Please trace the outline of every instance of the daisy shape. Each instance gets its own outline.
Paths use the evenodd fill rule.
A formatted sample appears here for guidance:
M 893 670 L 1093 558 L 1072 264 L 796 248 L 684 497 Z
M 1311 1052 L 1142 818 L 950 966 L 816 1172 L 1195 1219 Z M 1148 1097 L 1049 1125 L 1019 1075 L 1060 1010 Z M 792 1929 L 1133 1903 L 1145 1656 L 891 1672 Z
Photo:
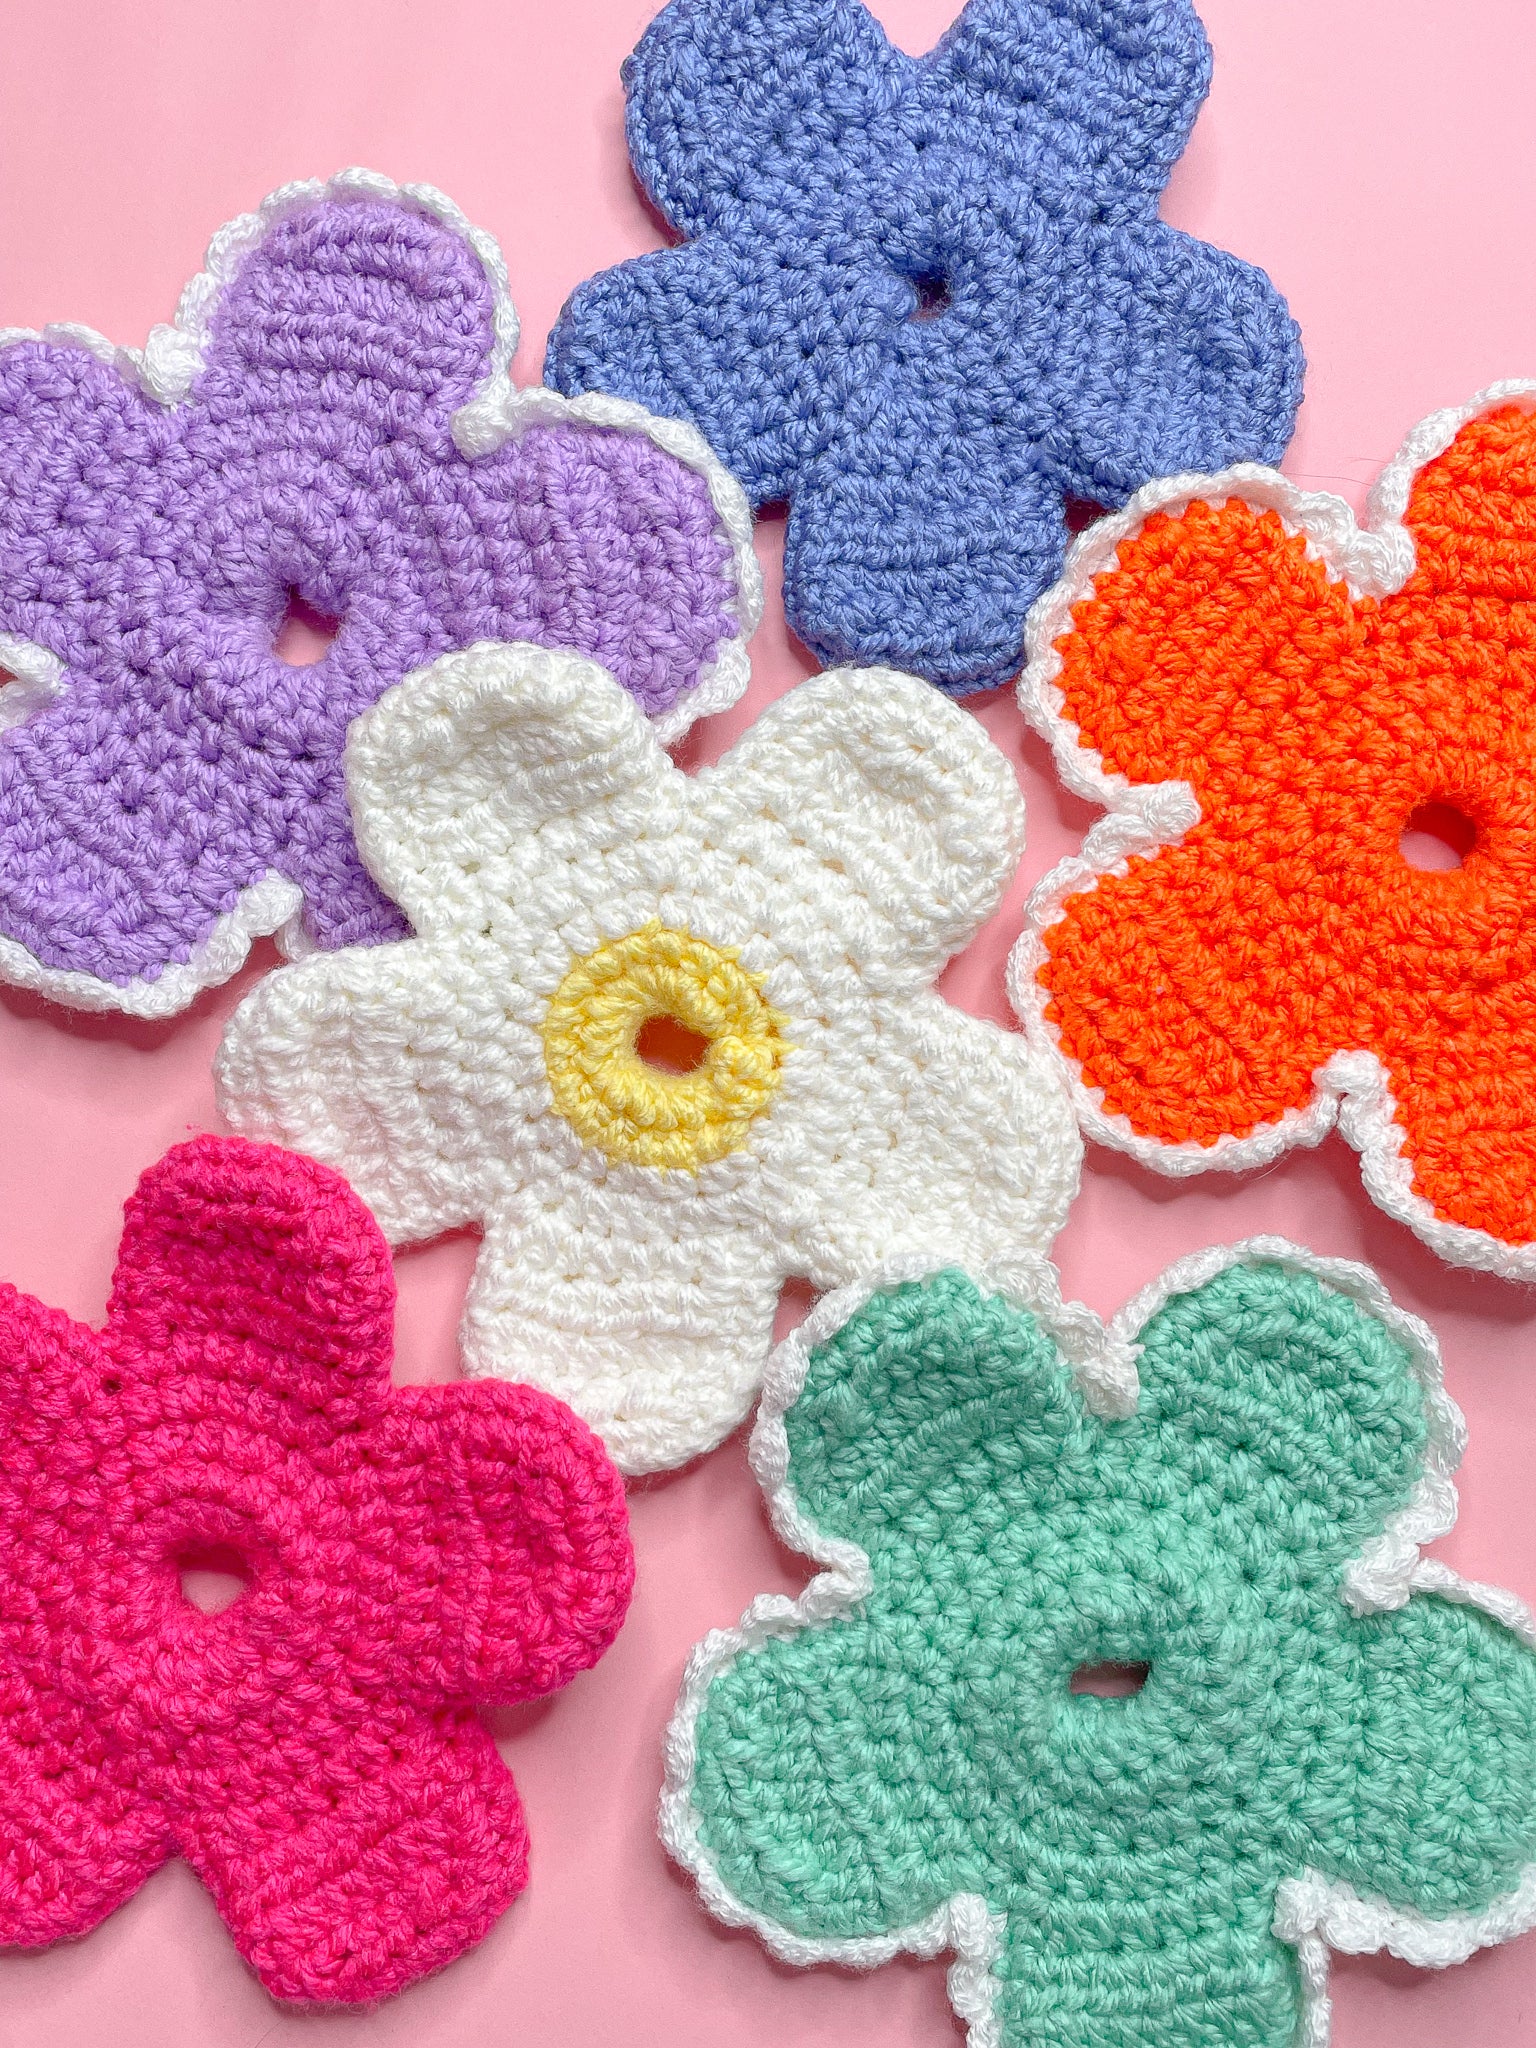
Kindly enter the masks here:
M 476 1943 L 527 1881 L 527 1836 L 515 1786 L 474 1706 L 522 1703 L 554 1690 L 600 1657 L 624 1618 L 633 1572 L 621 1481 L 586 1428 L 559 1403 L 525 1386 L 390 1386 L 394 1286 L 388 1250 L 361 1202 L 324 1166 L 239 1140 L 202 1138 L 175 1149 L 145 1175 L 131 1201 L 105 1329 L 97 1333 L 7 1287 L 0 1290 L 0 1946 L 33 1946 L 85 1934 L 175 1853 L 206 1883 L 243 1956 L 277 1999 L 352 2003 L 387 1996 Z M 211 1614 L 183 1595 L 181 1572 L 216 1562 L 247 1583 L 235 1602 Z
M 696 423 L 754 501 L 789 500 L 784 596 L 791 623 L 824 662 L 890 662 L 958 693 L 998 684 L 1017 670 L 1028 605 L 1059 571 L 1076 500 L 1116 506 L 1149 477 L 1283 454 L 1302 390 L 1300 337 L 1283 301 L 1262 271 L 1162 223 L 1158 203 L 1209 85 L 1210 50 L 1189 0 L 971 0 L 934 52 L 916 59 L 894 48 L 860 0 L 671 0 L 625 65 L 630 155 L 648 196 L 685 243 L 604 272 L 577 288 L 550 337 L 545 376 L 561 391 L 607 390 Z
M 1536 1925 L 1536 1625 L 1519 1602 L 1419 1555 L 1454 1519 L 1453 1471 L 1463 1435 L 1429 1330 L 1393 1307 L 1373 1274 L 1269 1239 L 1199 1254 L 1167 1273 L 1107 1326 L 1060 1301 L 1048 1266 L 998 1275 L 888 1273 L 825 1301 L 771 1362 L 750 1453 L 781 1538 L 823 1568 L 797 1600 L 766 1596 L 695 1650 L 668 1740 L 661 1834 L 721 1919 L 754 1928 L 784 1960 L 873 1967 L 901 1952 L 952 1953 L 951 2002 L 984 2048 L 1326 2048 L 1328 1952 L 1386 1949 L 1417 1965 L 1446 1965 Z
M 353 730 L 348 786 L 363 857 L 419 935 L 397 945 L 312 958 L 265 980 L 235 1013 L 216 1066 L 223 1113 L 246 1134 L 282 1137 L 343 1169 L 396 1242 L 473 1224 L 485 1232 L 461 1334 L 467 1370 L 533 1381 L 571 1401 L 630 1473 L 673 1467 L 716 1444 L 746 1414 L 759 1382 L 782 1280 L 793 1274 L 830 1287 L 907 1247 L 1048 1245 L 1075 1190 L 1081 1149 L 1061 1090 L 1021 1037 L 950 1008 L 932 988 L 936 974 L 995 908 L 1021 851 L 1022 807 L 1012 770 L 976 722 L 915 680 L 879 670 L 815 677 L 772 706 L 718 766 L 687 777 L 670 762 L 630 696 L 586 660 L 525 646 L 473 649 L 405 682 Z
M 1514 1277 L 1536 1277 L 1536 619 L 1536 385 L 1507 385 L 1422 423 L 1378 483 L 1363 531 L 1346 505 L 1254 468 L 1154 485 L 1080 544 L 1060 585 L 1037 607 L 1019 701 L 1052 743 L 1063 780 L 1111 810 L 1074 856 L 1039 884 L 1011 970 L 1012 998 L 1036 1044 L 1063 1064 L 1085 1132 L 1170 1175 L 1260 1165 L 1337 1127 L 1361 1153 L 1368 1192 L 1446 1259 Z M 1442 842 L 1427 866 L 1415 834 L 1434 828 Z
M 349 722 L 405 673 L 449 649 L 497 636 L 572 647 L 609 666 L 669 738 L 740 694 L 761 597 L 744 500 L 695 432 L 620 402 L 515 390 L 507 376 L 518 333 L 499 249 L 438 193 L 356 171 L 283 189 L 218 234 L 176 317 L 136 353 L 76 327 L 0 335 L 0 664 L 12 674 L 0 713 L 0 976 L 75 1006 L 168 1016 L 238 969 L 254 936 L 275 932 L 287 952 L 400 936 L 406 926 L 358 862 L 345 805 L 341 754 Z M 337 624 L 323 659 L 293 666 L 275 642 L 295 602 Z

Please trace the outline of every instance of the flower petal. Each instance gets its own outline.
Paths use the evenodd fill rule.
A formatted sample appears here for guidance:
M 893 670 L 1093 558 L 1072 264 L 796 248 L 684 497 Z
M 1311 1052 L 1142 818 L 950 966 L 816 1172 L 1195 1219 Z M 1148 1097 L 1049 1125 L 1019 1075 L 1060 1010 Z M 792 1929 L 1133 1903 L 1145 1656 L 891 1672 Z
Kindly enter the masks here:
M 734 1900 L 802 1938 L 832 1942 L 913 1928 L 962 1887 L 970 1866 L 963 1820 L 937 1800 L 913 1814 L 913 1743 L 911 1643 L 875 1622 L 856 1617 L 785 1637 L 763 1636 L 713 1678 L 693 1729 L 696 1752 L 689 1798 L 698 1847 Z M 932 1734 L 941 1742 L 942 1705 L 933 1699 Z
M 922 989 L 995 910 L 1018 862 L 1023 840 L 1023 807 L 1012 767 L 979 724 L 913 678 L 882 669 L 840 671 L 813 677 L 770 706 L 718 764 L 699 776 L 708 798 L 718 791 L 747 824 L 759 817 L 771 819 L 830 870 L 837 893 L 852 893 L 875 920 L 872 941 L 880 972 L 899 988 Z
M 389 1996 L 423 1974 L 441 1967 L 478 1942 L 527 1881 L 527 1833 L 515 1786 L 487 1730 L 467 1710 L 443 1711 L 427 1725 L 378 1694 L 342 1725 L 315 1703 L 281 1752 L 270 1742 L 252 1742 L 241 1760 L 221 1759 L 217 1777 L 190 1772 L 178 1829 L 181 1850 L 211 1891 L 238 1947 L 274 1998 L 325 2003 L 362 2003 Z
M 942 1544 L 954 1532 L 922 1511 L 937 1487 L 954 1506 L 967 1496 L 982 1497 L 1002 1482 L 989 1465 L 993 1439 L 1010 1443 L 1009 1476 L 1017 1496 L 1009 1512 L 1017 1519 L 1035 1490 L 1070 1472 L 1092 1490 L 1092 1443 L 1086 1411 L 1054 1344 L 1036 1318 L 979 1289 L 965 1272 L 951 1268 L 918 1283 L 879 1290 L 810 1356 L 803 1387 L 784 1419 L 795 1502 L 818 1530 L 854 1540 L 872 1554 Z
M 1268 276 L 1252 264 L 1159 222 L 1130 223 L 1088 238 L 1078 262 L 1101 278 L 1090 356 L 1062 401 L 1056 451 L 1070 491 L 1113 507 L 1154 477 L 1221 470 L 1236 462 L 1280 462 L 1289 443 L 1301 400 L 1304 365 L 1298 327 Z M 1137 279 L 1134 298 L 1115 287 L 1123 276 Z
M 905 375 L 891 378 L 890 404 L 877 385 L 868 402 L 889 417 L 879 432 L 839 433 L 832 458 L 803 475 L 792 499 L 785 546 L 785 606 L 791 625 L 827 666 L 850 663 L 911 668 L 957 696 L 999 685 L 1018 669 L 1030 598 L 1057 574 L 1067 543 L 1063 484 L 1015 420 L 987 423 L 985 459 L 977 455 L 977 432 L 942 404 L 932 404 L 924 381 Z
M 1536 1856 L 1536 1652 L 1479 1606 L 1417 1593 L 1399 1610 L 1356 1618 L 1343 1613 L 1317 1704 L 1317 1749 L 1312 1768 L 1298 1780 L 1305 1792 L 1298 1820 L 1306 1831 L 1308 1863 L 1359 1891 L 1433 1918 L 1483 1910 L 1514 1888 Z
M 361 1202 L 338 1176 L 316 1162 L 239 1139 L 204 1137 L 176 1147 L 146 1173 L 128 1202 L 103 1343 L 121 1343 L 136 1358 L 175 1345 L 178 1372 L 194 1370 L 237 1387 L 243 1417 L 259 1397 L 266 1402 L 268 1426 L 292 1442 L 327 1436 L 376 1407 L 388 1390 L 395 1294 L 388 1248 Z
M 1438 1393 L 1427 1386 L 1404 1329 L 1315 1274 L 1260 1257 L 1262 1240 L 1255 1251 L 1191 1290 L 1173 1294 L 1139 1330 L 1141 1395 L 1135 1427 L 1141 1459 L 1156 1458 L 1173 1485 L 1206 1502 L 1233 1550 L 1263 1574 L 1276 1569 L 1305 1578 L 1342 1578 L 1344 1567 L 1412 1502 L 1427 1464 L 1448 1454 L 1443 1442 L 1431 1452 L 1432 1429 L 1443 1436 L 1454 1429 Z M 1450 1503 L 1443 1462 L 1436 1481 Z
M 601 1181 L 578 1177 L 533 1184 L 490 1216 L 461 1331 L 468 1372 L 531 1382 L 567 1401 L 601 1438 L 611 1459 L 628 1474 L 669 1469 L 713 1448 L 745 1417 L 761 1380 L 782 1275 L 765 1239 L 726 1197 L 710 1202 L 690 1175 L 672 1175 L 676 1188 L 657 1189 L 653 1177 L 625 1186 L 622 1173 Z
M 393 1393 L 377 1455 L 385 1467 L 397 1547 L 414 1539 L 440 1552 L 441 1684 L 450 1696 L 484 1704 L 517 1704 L 554 1690 L 601 1657 L 624 1618 L 634 1578 L 622 1483 L 594 1438 L 565 1406 L 528 1386 L 494 1383 L 402 1388 Z
M 1190 1889 L 1188 1843 L 1171 1857 L 1167 1890 L 1146 1892 L 1141 1870 L 1121 1894 L 1121 1858 L 1108 1859 L 1092 1898 L 1040 1896 L 1035 1917 L 1026 1910 L 1008 1916 L 998 1965 L 997 2013 L 1002 2044 L 1048 2040 L 1053 2048 L 1098 2048 L 1105 2042 L 1158 2042 L 1158 2048 L 1286 2048 L 1303 2041 L 1303 1994 L 1293 1952 L 1272 1933 L 1273 1896 L 1243 1881 L 1243 1873 L 1203 1870 L 1198 1898 Z M 1103 1943 L 1110 1897 L 1115 1920 L 1112 1943 Z
M 321 403 L 341 436 L 360 428 L 368 411 L 385 427 L 392 412 L 402 419 L 417 407 L 447 419 L 473 395 L 497 344 L 497 297 L 483 258 L 464 235 L 428 209 L 364 190 L 321 195 L 299 188 L 300 203 L 264 222 L 211 305 L 196 308 L 207 329 L 195 391 L 211 434 L 237 416 L 280 423 Z
M 938 1265 L 948 1253 L 974 1266 L 1006 1253 L 1047 1250 L 1077 1190 L 1082 1150 L 1071 1111 L 1052 1070 L 1019 1036 L 957 1010 L 933 993 L 907 1003 L 872 1006 L 863 1042 L 854 1042 L 852 1018 L 842 1020 L 820 1087 L 799 1086 L 793 1118 L 785 1110 L 764 1139 L 765 1213 L 778 1222 L 820 1287 L 848 1284 L 885 1259 L 923 1255 Z
M 424 934 L 472 923 L 508 894 L 515 898 L 542 860 L 537 835 L 547 827 L 553 841 L 638 832 L 661 787 L 680 778 L 632 698 L 592 661 L 526 644 L 485 645 L 448 657 L 392 689 L 353 729 L 348 742 L 348 789 L 359 847 L 372 872 Z
M 231 1018 L 215 1064 L 220 1113 L 243 1135 L 297 1147 L 341 1171 L 370 1207 L 390 1242 L 419 1242 L 479 1220 L 503 1164 L 512 1164 L 519 1131 L 533 1109 L 496 978 L 477 955 L 410 940 L 397 945 L 311 957 L 261 981 Z
M 1314 1073 L 1348 1037 L 1347 988 L 1337 976 L 1319 977 L 1302 993 L 1295 986 L 1291 937 L 1284 915 L 1271 914 L 1289 879 L 1270 864 L 1263 841 L 1199 826 L 1183 844 L 1129 859 L 1124 872 L 1101 874 L 1093 888 L 1065 895 L 1060 918 L 1046 927 L 1038 981 L 1046 996 L 1045 1016 L 1086 1088 L 1102 1092 L 1095 1120 L 1124 1119 L 1128 1143 L 1147 1138 L 1165 1146 L 1214 1147 L 1224 1137 L 1244 1138 L 1314 1103 Z
M 935 98 L 953 120 L 979 131 L 980 140 L 1010 167 L 1020 153 L 1049 164 L 1048 176 L 1086 187 L 1105 200 L 1155 202 L 1185 144 L 1209 85 L 1211 51 L 1189 0 L 999 0 L 970 0 L 929 61 Z
M 99 1735 L 72 1701 L 34 1688 L 25 1673 L 8 1658 L 0 1669 L 0 1947 L 32 1947 L 81 1936 L 128 1898 L 173 1851 L 165 1818 L 137 1787 L 138 1771 L 120 1755 L 104 1753 Z
M 1060 665 L 1050 679 L 1061 698 L 1060 716 L 1102 760 L 1104 771 L 1138 784 L 1183 779 L 1214 798 L 1228 782 L 1283 781 L 1289 761 L 1312 748 L 1314 726 L 1329 719 L 1336 697 L 1358 689 L 1358 678 L 1339 684 L 1366 638 L 1346 587 L 1308 547 L 1304 534 L 1288 534 L 1277 513 L 1226 495 L 1219 505 L 1196 500 L 1181 511 L 1156 512 L 1117 544 L 1054 647 Z M 1020 699 L 1037 724 L 1048 720 L 1025 690 Z
M 787 496 L 801 458 L 815 439 L 821 383 L 804 351 L 798 329 L 777 315 L 784 274 L 774 249 L 713 238 L 641 256 L 595 275 L 572 291 L 549 338 L 544 373 L 549 386 L 572 397 L 584 392 L 618 391 L 656 415 L 693 421 L 755 505 Z M 772 405 L 745 407 L 739 403 L 739 380 L 747 373 L 762 376 L 778 397 Z
M 892 113 L 911 63 L 892 47 L 862 0 L 673 0 L 653 21 L 624 68 L 628 100 L 627 133 L 636 170 L 658 209 L 685 234 L 697 234 L 759 187 L 776 188 L 798 161 L 832 147 L 857 147 L 863 130 Z

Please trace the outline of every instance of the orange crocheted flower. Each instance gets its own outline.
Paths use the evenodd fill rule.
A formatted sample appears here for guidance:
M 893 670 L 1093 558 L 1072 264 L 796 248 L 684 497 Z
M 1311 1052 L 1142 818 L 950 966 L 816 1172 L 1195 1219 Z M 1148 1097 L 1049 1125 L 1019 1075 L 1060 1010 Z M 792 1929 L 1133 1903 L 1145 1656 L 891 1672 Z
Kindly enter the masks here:
M 1036 622 L 1038 651 L 1020 687 L 1026 713 L 1051 733 L 1066 778 L 1113 806 L 1083 852 L 1040 885 L 1015 967 L 1015 995 L 1027 1024 L 1051 1037 L 1072 1069 L 1085 1127 L 1171 1173 L 1257 1163 L 1293 1143 L 1316 1142 L 1335 1120 L 1362 1152 L 1370 1192 L 1448 1257 L 1511 1274 L 1536 1269 L 1536 420 L 1521 397 L 1424 423 L 1379 484 L 1365 531 L 1337 500 L 1305 496 L 1269 471 L 1153 488 L 1084 548 Z M 1404 854 L 1404 829 L 1428 804 L 1450 808 L 1468 845 L 1460 866 L 1428 872 Z

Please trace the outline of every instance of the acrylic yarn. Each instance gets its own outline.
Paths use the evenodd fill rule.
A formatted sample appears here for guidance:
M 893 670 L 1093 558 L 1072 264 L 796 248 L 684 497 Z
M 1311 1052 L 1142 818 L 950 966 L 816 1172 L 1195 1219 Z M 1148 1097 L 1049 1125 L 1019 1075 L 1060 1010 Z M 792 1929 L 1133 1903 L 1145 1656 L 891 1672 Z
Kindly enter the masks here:
M 1418 427 L 1378 484 L 1364 531 L 1339 499 L 1309 495 L 1262 469 L 1156 484 L 1084 542 L 1031 623 L 1031 661 L 1019 687 L 1025 715 L 1051 739 L 1064 780 L 1111 810 L 1084 846 L 1038 886 L 1010 973 L 1014 1003 L 1036 1043 L 1062 1061 L 1087 1133 L 1170 1175 L 1261 1164 L 1338 1126 L 1361 1154 L 1369 1193 L 1447 1260 L 1536 1278 L 1536 810 L 1536 385 L 1506 385 Z M 1436 809 L 1466 834 L 1461 865 L 1432 871 L 1409 863 L 1402 834 Z
M 502 636 L 576 648 L 613 670 L 668 738 L 739 696 L 761 597 L 745 501 L 694 431 L 613 400 L 570 401 L 508 381 L 518 331 L 499 249 L 436 191 L 356 171 L 284 189 L 220 232 L 176 316 L 139 354 L 72 327 L 0 335 L 0 663 L 15 676 L 0 704 L 0 976 L 77 1006 L 167 1016 L 239 968 L 253 937 L 275 931 L 287 951 L 398 937 L 406 926 L 357 861 L 345 808 L 341 756 L 348 722 L 408 671 L 453 647 Z M 307 668 L 280 659 L 273 642 L 292 598 L 340 624 L 325 656 Z
M 1417 1964 L 1442 1965 L 1536 1925 L 1536 1625 L 1519 1603 L 1418 1555 L 1452 1520 L 1461 1419 L 1441 1389 L 1433 1338 L 1364 1270 L 1261 1239 L 1176 1266 L 1108 1326 L 1058 1301 L 1053 1273 L 888 1275 L 825 1301 L 771 1362 L 751 1453 L 781 1537 L 824 1567 L 797 1601 L 769 1595 L 695 1651 L 669 1737 L 661 1832 L 719 1917 L 755 1928 L 783 1959 L 873 1966 L 902 1951 L 956 1953 L 949 1990 L 977 2048 L 1323 2048 L 1328 2033 L 1327 1948 L 1388 1948 Z
M 348 748 L 349 793 L 362 855 L 418 933 L 397 945 L 311 957 L 264 980 L 231 1020 L 216 1068 L 222 1112 L 247 1135 L 281 1138 L 343 1169 L 396 1242 L 476 1223 L 485 1231 L 461 1333 L 467 1370 L 529 1380 L 569 1399 L 630 1473 L 670 1468 L 714 1446 L 743 1418 L 757 1390 L 785 1277 L 839 1286 L 889 1254 L 938 1244 L 980 1258 L 1008 1243 L 1048 1246 L 1076 1189 L 1081 1148 L 1065 1097 L 1021 1036 L 950 1008 L 933 979 L 994 909 L 1019 859 L 1024 817 L 1013 771 L 976 722 L 917 680 L 877 670 L 814 677 L 769 708 L 719 765 L 688 777 L 667 758 L 630 695 L 581 658 L 515 645 L 453 655 L 394 689 L 354 729 Z M 678 1057 L 650 1042 L 670 1030 Z
M 1062 564 L 1072 499 L 1116 506 L 1150 477 L 1248 459 L 1279 461 L 1301 394 L 1300 337 L 1264 273 L 1159 221 L 1158 201 L 1208 87 L 1211 54 L 1189 0 L 972 0 L 933 53 L 917 60 L 892 47 L 860 0 L 671 0 L 625 65 L 630 154 L 647 194 L 687 244 L 621 264 L 578 287 L 550 338 L 545 375 L 561 391 L 607 390 L 696 423 L 755 502 L 788 499 L 784 602 L 793 627 L 825 664 L 887 662 L 959 693 L 1003 682 L 1018 666 L 1026 611 Z
M 556 1400 L 520 1385 L 390 1387 L 394 1285 L 387 1248 L 363 1206 L 328 1168 L 267 1147 L 205 1137 L 176 1148 L 146 1174 L 131 1202 L 106 1326 L 99 1334 L 7 1287 L 0 1289 L 0 1944 L 30 1946 L 86 1933 L 172 1853 L 185 1857 L 208 1887 L 242 1954 L 277 1999 L 350 2002 L 383 1998 L 477 1942 L 526 1881 L 527 1835 L 515 1786 L 474 1706 L 522 1702 L 549 1692 L 600 1657 L 625 1615 L 633 1573 L 621 1482 L 587 1429 Z M 237 1555 L 250 1583 L 231 1607 L 210 1615 L 181 1595 L 179 1567 L 212 1551 Z

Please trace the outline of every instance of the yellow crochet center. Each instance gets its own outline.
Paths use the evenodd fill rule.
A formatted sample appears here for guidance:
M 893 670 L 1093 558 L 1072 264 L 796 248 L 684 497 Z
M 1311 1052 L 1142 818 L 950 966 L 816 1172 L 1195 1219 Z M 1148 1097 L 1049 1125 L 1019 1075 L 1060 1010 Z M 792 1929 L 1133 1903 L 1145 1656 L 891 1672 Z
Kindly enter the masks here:
M 783 1019 L 763 997 L 760 978 L 742 967 L 734 953 L 652 920 L 635 932 L 602 946 L 572 967 L 551 999 L 543 1027 L 545 1062 L 555 1106 L 584 1140 L 612 1157 L 647 1166 L 693 1171 L 738 1149 L 777 1088 L 786 1047 Z M 695 1070 L 672 1075 L 646 1062 L 637 1050 L 637 1038 L 649 1021 L 670 1018 L 708 1044 Z

